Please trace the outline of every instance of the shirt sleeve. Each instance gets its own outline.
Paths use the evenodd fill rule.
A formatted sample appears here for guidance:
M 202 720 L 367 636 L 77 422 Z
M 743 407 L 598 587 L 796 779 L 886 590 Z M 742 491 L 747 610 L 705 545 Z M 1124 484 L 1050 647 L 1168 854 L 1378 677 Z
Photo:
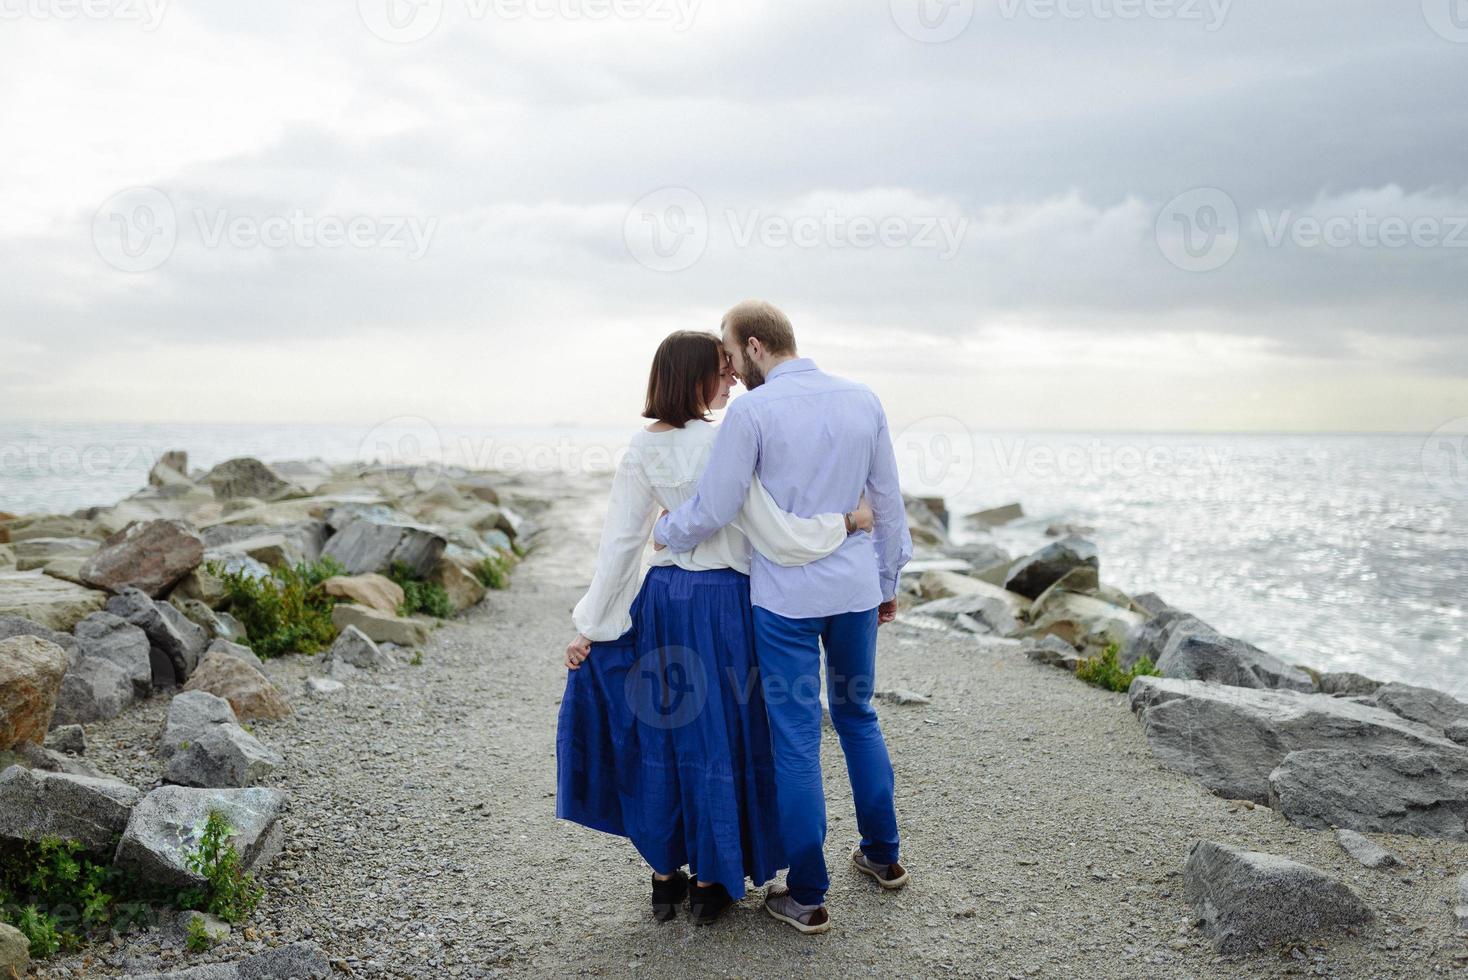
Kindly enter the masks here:
M 803 565 L 827 556 L 839 548 L 847 538 L 844 514 L 828 513 L 809 518 L 801 517 L 781 509 L 759 479 L 755 478 L 751 483 L 745 503 L 732 525 L 746 536 L 755 549 L 775 564 L 783 566 Z
M 572 614 L 573 623 L 579 632 L 594 641 L 616 640 L 631 627 L 630 609 L 639 587 L 644 552 L 657 507 L 650 483 L 634 449 L 625 454 L 616 471 L 598 553 L 596 569 L 589 590 L 576 605 Z
M 758 461 L 759 439 L 751 408 L 743 408 L 746 398 L 741 398 L 732 403 L 716 435 L 709 461 L 693 497 L 657 521 L 653 531 L 655 540 L 676 552 L 690 551 L 724 526 L 732 522 L 745 503 Z
M 912 557 L 912 542 L 897 472 L 897 465 L 884 410 L 878 405 L 879 426 L 866 488 L 867 499 L 873 510 L 875 520 L 874 541 L 883 601 L 895 599 L 901 570 Z

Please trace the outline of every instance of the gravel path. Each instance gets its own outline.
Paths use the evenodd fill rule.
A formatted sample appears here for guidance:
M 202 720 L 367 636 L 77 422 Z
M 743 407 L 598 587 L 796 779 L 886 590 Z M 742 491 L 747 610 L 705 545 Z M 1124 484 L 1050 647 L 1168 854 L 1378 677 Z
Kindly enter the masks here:
M 271 782 L 290 792 L 287 851 L 266 876 L 269 894 L 250 926 L 207 957 L 190 957 L 157 932 L 54 965 L 44 976 L 108 976 L 225 958 L 300 938 L 320 942 L 344 976 L 753 976 L 1238 977 L 1308 975 L 1363 977 L 1468 976 L 1468 941 L 1453 936 L 1454 881 L 1468 866 L 1468 845 L 1378 837 L 1406 860 L 1406 870 L 1376 873 L 1356 866 L 1327 834 L 1296 829 L 1268 810 L 1211 797 L 1190 779 L 1158 769 L 1124 700 L 1030 663 L 1014 647 L 900 623 L 882 629 L 879 685 L 931 694 L 933 703 L 880 709 L 898 775 L 898 804 L 911 885 L 887 894 L 844 864 L 857 832 L 840 752 L 829 729 L 823 751 L 829 793 L 832 932 L 804 938 L 763 915 L 757 890 L 713 928 L 653 924 L 646 908 L 647 873 L 629 843 L 554 820 L 554 724 L 565 675 L 559 655 L 569 637 L 568 613 L 590 573 L 599 523 L 599 486 L 584 497 L 562 497 L 541 519 L 548 528 L 509 588 L 436 632 L 419 665 L 363 678 L 327 701 L 307 698 L 301 680 L 317 667 L 310 658 L 290 657 L 268 665 L 298 709 L 288 720 L 254 727 L 288 762 Z M 1189 844 L 1200 836 L 1277 853 L 1335 872 L 1357 888 L 1382 917 L 1369 933 L 1252 958 L 1220 958 L 1190 925 L 1180 874 Z M 160 769 L 143 747 L 160 727 L 167 703 L 156 698 L 118 721 L 89 728 L 92 761 L 108 772 L 151 786 Z

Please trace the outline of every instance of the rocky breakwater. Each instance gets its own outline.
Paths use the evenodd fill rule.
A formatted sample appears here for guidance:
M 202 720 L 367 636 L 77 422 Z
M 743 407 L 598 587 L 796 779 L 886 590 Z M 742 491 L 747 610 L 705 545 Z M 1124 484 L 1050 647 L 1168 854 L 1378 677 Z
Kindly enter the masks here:
M 449 471 L 426 482 L 422 473 L 380 466 L 230 460 L 207 471 L 189 471 L 186 453 L 172 452 L 159 459 L 145 488 L 116 504 L 67 514 L 0 515 L 0 850 L 0 890 L 14 899 L 0 909 L 0 943 L 45 954 L 83 939 L 55 914 L 71 895 L 34 892 L 32 871 L 60 846 L 89 869 L 125 869 L 147 903 L 230 908 L 239 922 L 253 888 L 244 876 L 264 871 L 282 846 L 290 800 L 266 783 L 286 760 L 270 746 L 269 724 L 291 713 L 291 695 L 273 684 L 263 667 L 271 656 L 313 656 L 318 665 L 301 693 L 327 697 L 363 671 L 390 670 L 420 654 L 436 622 L 476 605 L 491 587 L 501 588 L 537 529 L 498 494 L 494 474 Z M 165 726 L 135 751 L 154 754 L 164 775 L 157 786 L 133 786 L 97 770 L 85 758 L 87 728 L 153 698 L 170 698 Z M 241 962 L 236 972 L 253 977 L 326 975 L 320 950 L 294 950 Z M 100 939 L 122 924 L 111 901 L 79 931 Z M 213 941 L 230 932 L 230 924 L 211 917 L 201 928 Z M 38 914 L 19 915 L 28 899 Z M 191 950 L 210 945 L 193 936 Z
M 1102 582 L 1099 551 L 1073 526 L 1053 523 L 1048 533 L 1057 539 L 1032 554 L 1014 557 L 994 546 L 987 530 L 1025 517 L 1019 504 L 969 514 L 969 543 L 950 543 L 947 510 L 939 501 L 908 500 L 916 553 L 904 586 L 902 619 L 917 626 L 963 630 L 992 643 L 1007 643 L 1035 662 L 1059 668 L 1112 691 L 1124 691 L 1159 764 L 1191 776 L 1216 795 L 1268 807 L 1300 827 L 1339 834 L 1340 845 L 1366 867 L 1389 874 L 1399 862 L 1363 834 L 1397 834 L 1468 842 L 1468 705 L 1442 691 L 1305 666 L 1235 637 L 1150 593 L 1131 596 Z M 1249 951 L 1330 929 L 1372 929 L 1372 913 L 1344 883 L 1289 859 L 1200 840 L 1184 863 L 1185 894 L 1201 926 L 1223 952 Z M 1443 903 L 1456 908 L 1455 880 L 1443 881 Z

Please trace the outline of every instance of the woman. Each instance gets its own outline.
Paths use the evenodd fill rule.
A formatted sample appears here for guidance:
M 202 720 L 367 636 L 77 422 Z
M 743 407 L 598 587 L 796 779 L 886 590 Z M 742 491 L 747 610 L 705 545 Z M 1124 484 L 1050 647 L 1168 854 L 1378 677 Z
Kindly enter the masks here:
M 592 585 L 572 613 L 578 636 L 566 648 L 568 679 L 559 717 L 557 816 L 629 839 L 651 866 L 654 918 L 669 921 L 686 895 L 695 921 L 709 923 L 744 894 L 745 878 L 763 885 L 785 864 L 777 833 L 770 736 L 755 658 L 748 579 L 751 544 L 772 561 L 789 566 L 814 561 L 834 551 L 854 529 L 871 530 L 871 510 L 803 518 L 781 511 L 757 479 L 738 519 L 689 553 L 656 552 L 639 591 L 644 552 L 656 515 L 693 496 L 716 433 L 707 413 L 725 407 L 733 381 L 721 344 L 712 334 L 680 330 L 664 340 L 654 355 L 643 416 L 655 421 L 636 433 L 616 473 Z

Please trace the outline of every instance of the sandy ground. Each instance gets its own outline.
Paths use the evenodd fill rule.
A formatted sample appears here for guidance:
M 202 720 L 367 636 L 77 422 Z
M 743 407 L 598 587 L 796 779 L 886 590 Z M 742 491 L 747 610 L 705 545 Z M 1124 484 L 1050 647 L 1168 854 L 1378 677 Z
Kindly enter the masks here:
M 291 719 L 255 728 L 288 762 L 270 781 L 291 795 L 288 850 L 265 877 L 270 893 L 245 932 L 204 957 L 188 956 L 162 930 L 55 962 L 42 976 L 104 976 L 232 958 L 267 945 L 304 938 L 320 942 L 343 976 L 752 976 L 1235 977 L 1321 975 L 1370 978 L 1468 974 L 1468 940 L 1452 935 L 1455 876 L 1468 869 L 1468 845 L 1378 837 L 1407 861 L 1404 871 L 1370 872 L 1352 863 L 1329 834 L 1300 830 L 1269 811 L 1212 797 L 1188 778 L 1157 768 L 1125 700 L 1028 661 L 1014 648 L 898 622 L 881 630 L 878 688 L 901 687 L 932 695 L 932 704 L 880 709 L 898 777 L 898 804 L 911 885 L 886 894 L 844 862 L 857 834 L 843 762 L 830 730 L 823 749 L 830 812 L 831 933 L 805 938 L 763 914 L 757 889 L 714 927 L 653 923 L 648 910 L 647 873 L 629 843 L 554 819 L 554 737 L 570 611 L 590 574 L 600 519 L 594 496 L 562 498 L 542 519 L 548 529 L 510 587 L 436 632 L 418 665 L 364 678 L 329 700 L 310 700 L 300 684 L 318 665 L 295 656 L 268 665 L 298 707 Z M 1247 958 L 1221 958 L 1191 926 L 1180 873 L 1190 843 L 1201 837 L 1271 851 L 1332 871 L 1358 889 L 1381 916 L 1361 937 L 1338 936 Z M 145 786 L 157 780 L 158 765 L 142 747 L 160 726 L 167 705 L 156 698 L 123 718 L 88 730 L 94 764 Z

